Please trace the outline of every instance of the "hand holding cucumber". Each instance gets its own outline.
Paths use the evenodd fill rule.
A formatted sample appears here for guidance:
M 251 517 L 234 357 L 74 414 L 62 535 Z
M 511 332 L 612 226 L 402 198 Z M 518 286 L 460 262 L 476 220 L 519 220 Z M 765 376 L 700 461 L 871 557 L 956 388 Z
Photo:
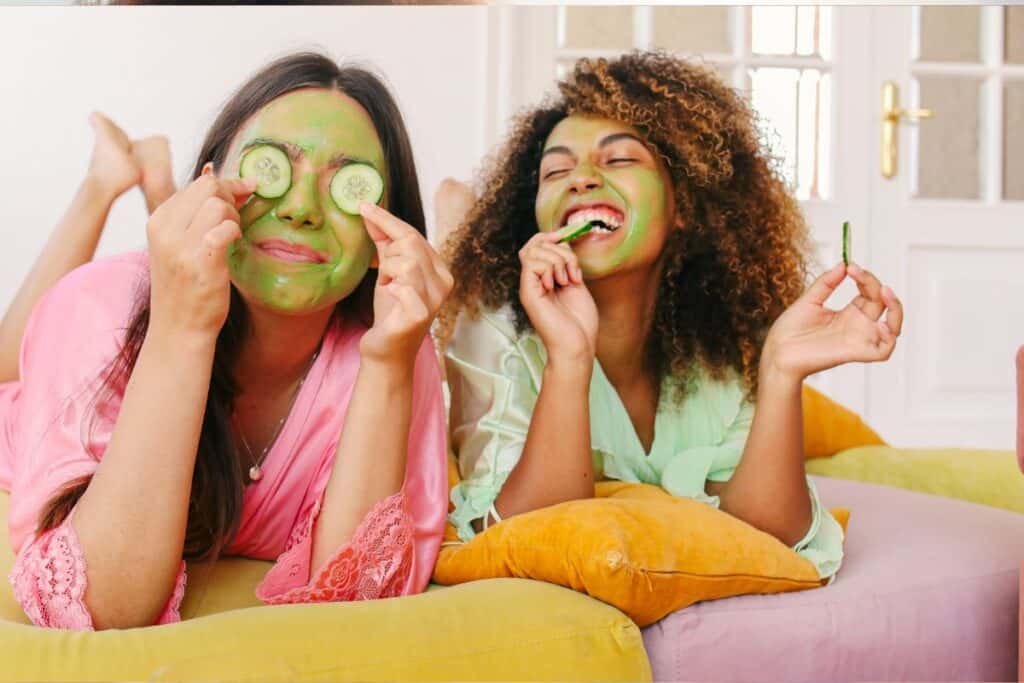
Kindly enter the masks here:
M 841 262 L 817 279 L 799 299 L 782 314 L 771 328 L 762 353 L 761 372 L 782 376 L 797 383 L 811 374 L 849 362 L 875 362 L 887 360 L 891 356 L 902 328 L 903 316 L 902 304 L 890 287 L 884 285 L 871 273 L 852 263 L 848 265 Z M 825 307 L 825 302 L 846 277 L 850 277 L 858 287 L 859 295 L 839 311 Z
M 363 358 L 389 362 L 412 363 L 431 325 L 454 283 L 454 279 L 436 252 L 421 233 L 383 208 L 364 202 L 359 208 L 368 232 L 377 249 L 379 268 L 374 297 L 374 324 L 361 340 L 360 351 Z
M 573 226 L 559 231 L 535 234 L 519 252 L 521 267 L 520 300 L 534 327 L 544 343 L 551 359 L 563 356 L 573 359 L 593 358 L 595 352 L 598 321 L 596 305 L 585 283 L 576 255 L 568 244 L 559 242 L 578 227 Z
M 151 277 L 151 330 L 174 335 L 183 334 L 208 339 L 215 339 L 226 318 L 230 299 L 230 283 L 226 253 L 228 246 L 240 237 L 240 219 L 237 209 L 251 196 L 254 185 L 253 181 L 219 179 L 211 175 L 203 175 L 175 194 L 158 208 L 151 217 L 147 226 Z

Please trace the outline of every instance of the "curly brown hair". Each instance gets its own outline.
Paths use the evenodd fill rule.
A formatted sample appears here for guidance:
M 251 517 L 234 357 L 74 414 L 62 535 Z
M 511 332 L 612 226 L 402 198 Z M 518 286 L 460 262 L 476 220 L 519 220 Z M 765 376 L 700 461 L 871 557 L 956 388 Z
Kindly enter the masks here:
M 776 161 L 760 145 L 752 108 L 708 67 L 660 52 L 635 52 L 613 59 L 580 59 L 571 74 L 558 83 L 558 92 L 536 108 L 519 115 L 503 148 L 487 162 L 479 181 L 479 199 L 446 245 L 445 254 L 457 282 L 440 320 L 440 337 L 448 339 L 460 312 L 475 317 L 482 308 L 512 307 L 520 334 L 530 329 L 529 320 L 519 300 L 519 251 L 538 230 L 534 209 L 540 161 L 545 141 L 557 123 L 569 115 L 581 115 L 612 119 L 634 126 L 663 159 L 671 177 L 677 215 L 682 217 L 683 228 L 673 231 L 665 246 L 664 263 L 648 351 L 654 372 L 673 375 L 685 393 L 700 366 L 719 379 L 734 370 L 752 395 L 757 389 L 757 370 L 762 345 L 772 323 L 803 291 L 808 264 L 808 232 L 797 203 L 786 188 Z

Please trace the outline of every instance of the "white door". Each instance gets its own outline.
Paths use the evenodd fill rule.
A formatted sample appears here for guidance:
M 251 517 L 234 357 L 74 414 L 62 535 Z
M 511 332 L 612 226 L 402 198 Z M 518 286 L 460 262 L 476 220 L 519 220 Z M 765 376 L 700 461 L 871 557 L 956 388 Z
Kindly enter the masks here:
M 1024 7 L 934 7 L 873 7 L 872 92 L 865 98 L 873 104 L 871 246 L 872 261 L 890 278 L 906 303 L 907 315 L 903 342 L 890 364 L 868 368 L 867 417 L 882 433 L 901 444 L 1013 448 L 1016 415 L 1014 356 L 1024 337 Z M 898 141 L 891 178 L 881 174 L 882 87 L 887 80 L 897 86 L 901 109 L 929 108 L 935 117 L 918 121 L 904 115 L 895 126 Z

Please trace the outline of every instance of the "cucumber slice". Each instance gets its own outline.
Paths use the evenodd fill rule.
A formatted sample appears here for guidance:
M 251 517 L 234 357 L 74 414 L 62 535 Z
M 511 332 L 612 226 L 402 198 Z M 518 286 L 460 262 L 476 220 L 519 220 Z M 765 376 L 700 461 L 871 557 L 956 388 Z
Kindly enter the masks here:
M 842 228 L 842 256 L 844 265 L 849 265 L 850 259 L 852 255 L 851 240 L 851 233 L 849 223 L 848 221 L 844 221 Z
M 254 193 L 262 198 L 271 199 L 283 196 L 290 189 L 292 171 L 289 159 L 283 151 L 270 145 L 260 145 L 246 152 L 241 161 L 240 168 L 240 177 L 245 178 L 254 178 L 258 183 Z
M 581 225 L 562 238 L 557 242 L 560 244 L 570 242 L 590 232 L 595 226 L 595 222 L 591 221 L 592 222 L 587 222 Z
M 363 202 L 375 204 L 381 200 L 384 192 L 384 182 L 381 176 L 375 168 L 367 164 L 361 163 L 350 163 L 338 170 L 332 179 L 330 187 L 330 192 L 333 200 L 342 211 L 355 215 L 359 214 L 359 205 Z

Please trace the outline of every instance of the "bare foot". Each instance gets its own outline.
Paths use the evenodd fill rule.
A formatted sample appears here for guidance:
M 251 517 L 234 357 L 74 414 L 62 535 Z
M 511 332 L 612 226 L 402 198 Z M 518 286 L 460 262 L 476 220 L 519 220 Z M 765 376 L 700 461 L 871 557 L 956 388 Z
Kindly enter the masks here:
M 475 194 L 469 185 L 460 181 L 450 178 L 445 178 L 439 185 L 434 197 L 436 234 L 435 241 L 437 246 L 443 246 L 447 240 L 464 221 L 476 200 Z
M 131 142 L 123 130 L 102 114 L 95 112 L 88 118 L 95 135 L 95 141 L 89 167 L 88 174 L 112 201 L 140 181 L 141 169 L 131 155 Z
M 151 136 L 132 143 L 132 155 L 136 163 L 141 168 L 141 189 L 146 199 L 147 207 L 151 214 L 176 191 L 173 177 L 170 148 L 168 140 L 165 136 Z

